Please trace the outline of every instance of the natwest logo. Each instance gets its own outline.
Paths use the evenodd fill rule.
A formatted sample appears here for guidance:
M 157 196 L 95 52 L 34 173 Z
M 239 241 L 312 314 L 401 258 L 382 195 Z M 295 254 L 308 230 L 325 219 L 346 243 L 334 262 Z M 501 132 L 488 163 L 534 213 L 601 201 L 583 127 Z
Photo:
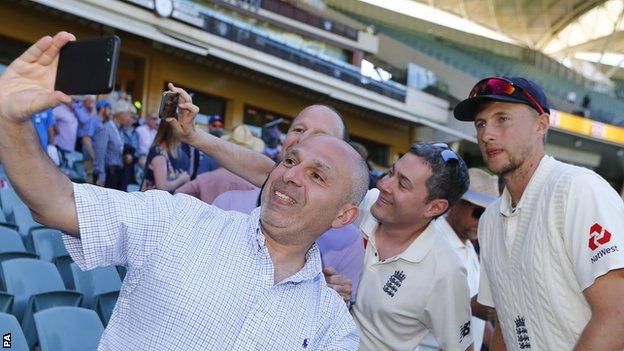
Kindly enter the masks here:
M 608 243 L 611 239 L 611 233 L 599 224 L 596 223 L 590 227 L 589 235 L 590 234 L 588 245 L 591 250 L 594 251 L 601 245 Z

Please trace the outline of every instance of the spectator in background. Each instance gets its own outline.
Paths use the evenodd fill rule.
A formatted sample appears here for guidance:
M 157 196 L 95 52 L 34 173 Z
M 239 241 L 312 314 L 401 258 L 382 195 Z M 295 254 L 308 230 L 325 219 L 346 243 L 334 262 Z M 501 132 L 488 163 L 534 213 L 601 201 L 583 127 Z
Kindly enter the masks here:
M 220 168 L 214 171 L 201 174 L 194 180 L 179 188 L 176 193 L 184 193 L 193 196 L 209 204 L 213 202 L 217 196 L 227 191 L 234 190 L 251 190 L 255 188 L 251 183 L 223 168 Z M 232 134 L 223 136 L 223 139 L 257 152 L 262 153 L 264 149 L 264 143 L 261 139 L 254 137 L 248 127 L 244 125 L 240 125 L 233 130 Z
M 85 133 L 82 137 L 82 142 L 85 168 L 87 181 L 90 182 L 95 183 L 97 179 L 93 175 L 93 164 L 95 160 L 95 147 L 94 138 L 97 130 L 106 122 L 111 119 L 112 107 L 108 100 L 102 99 L 96 103 L 96 109 L 97 115 L 89 120 Z
M 113 110 L 113 119 L 106 122 L 95 132 L 95 149 L 94 178 L 97 179 L 96 184 L 104 187 L 120 190 L 127 190 L 122 188 L 123 172 L 122 152 L 124 145 L 123 139 L 120 130 L 121 126 L 125 124 L 129 118 L 132 110 L 131 105 L 126 101 L 120 100 L 115 103 Z
M 125 119 L 120 129 L 120 130 L 124 144 L 123 153 L 123 172 L 121 188 L 124 190 L 127 189 L 128 184 L 137 184 L 135 173 L 135 166 L 138 160 L 137 154 L 139 145 L 139 136 L 135 129 L 134 125 L 136 121 L 136 115 L 133 109 L 129 117 Z
M 223 119 L 220 115 L 214 115 L 209 118 L 209 133 L 217 137 L 221 137 L 224 133 L 223 128 L 224 128 Z
M 176 168 L 174 164 L 176 160 L 182 155 L 181 146 L 181 142 L 177 136 L 169 123 L 160 123 L 154 142 L 148 153 L 146 161 L 145 173 L 141 190 L 142 191 L 153 189 L 165 190 L 172 193 L 178 188 L 189 181 L 190 177 L 184 169 Z
M 202 173 L 213 171 L 219 168 L 220 166 L 212 157 L 200 151 L 200 158 L 197 171 L 197 175 L 204 174 Z
M 139 140 L 138 150 L 137 154 L 138 158 L 138 162 L 141 168 L 145 168 L 146 159 L 149 151 L 150 147 L 153 143 L 158 130 L 158 125 L 159 119 L 157 113 L 151 113 L 146 116 L 145 120 L 145 124 L 140 126 L 136 128 L 136 132 L 138 136 Z
M 38 135 L 39 139 L 43 149 L 47 151 L 47 146 L 54 143 L 54 129 L 55 121 L 53 115 L 52 109 L 47 109 L 38 113 L 37 113 L 31 117 L 32 122 Z
M 75 149 L 76 151 L 83 152 L 82 138 L 87 134 L 90 120 L 97 118 L 96 99 L 96 95 L 83 95 L 85 96 L 80 96 L 75 99 L 72 104 L 72 109 L 74 113 L 78 120 L 77 139 Z
M 31 119 L 39 138 L 42 147 L 57 166 L 60 165 L 58 151 L 54 145 L 54 137 L 55 133 L 54 128 L 55 122 L 52 109 L 47 109 L 32 116 Z
M 76 143 L 77 136 L 78 120 L 71 106 L 74 102 L 73 101 L 69 103 L 62 103 L 53 109 L 53 114 L 55 121 L 55 143 L 57 147 L 62 153 L 67 152 L 74 152 Z

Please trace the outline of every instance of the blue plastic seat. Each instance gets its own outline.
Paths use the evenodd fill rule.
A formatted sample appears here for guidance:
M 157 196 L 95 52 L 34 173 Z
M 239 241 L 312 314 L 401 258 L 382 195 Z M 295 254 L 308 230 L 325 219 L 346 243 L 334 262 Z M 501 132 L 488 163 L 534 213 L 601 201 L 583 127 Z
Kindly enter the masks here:
M 13 207 L 19 204 L 23 204 L 23 203 L 14 190 L 11 186 L 6 186 L 0 190 L 0 201 L 4 215 L 5 215 L 6 219 L 10 220 L 13 216 Z
M 9 228 L 0 226 L 0 253 L 5 252 L 25 252 L 26 250 L 20 234 L 16 231 Z
M 105 327 L 107 326 L 116 305 L 119 295 L 119 291 L 114 291 L 107 293 L 101 294 L 95 297 L 93 304 L 93 308 L 97 313 L 99 315 L 102 322 Z
M 76 291 L 83 294 L 83 307 L 90 308 L 94 308 L 94 300 L 99 295 L 112 292 L 118 292 L 121 287 L 121 281 L 117 271 L 114 266 L 96 268 L 92 270 L 86 271 L 81 270 L 76 263 L 72 263 L 71 267 Z
M 55 258 L 69 255 L 65 247 L 62 237 L 63 234 L 60 231 L 48 228 L 42 228 L 40 229 L 33 229 L 30 234 L 32 236 L 32 240 L 35 252 L 40 256 L 40 259 L 50 262 L 52 262 Z
M 5 313 L 0 313 L 0 330 L 3 336 L 3 341 L 3 349 L 19 351 L 28 351 L 29 349 L 25 337 L 19 324 L 17 320 L 13 315 Z M 8 341 L 4 339 L 4 335 L 10 334 L 10 346 L 4 344 L 4 343 Z M 5 349 L 4 346 L 7 346 Z
M 39 223 L 34 220 L 28 207 L 24 204 L 18 204 L 13 206 L 13 215 L 15 222 L 19 229 L 18 230 L 21 235 L 25 238 L 29 233 L 31 229 L 44 227 Z
M 4 292 L 0 292 L 0 313 L 11 313 L 13 304 L 13 295 Z
M 97 315 L 94 311 L 82 308 L 72 307 L 57 307 L 36 313 L 34 317 L 41 351 L 62 351 L 85 350 L 93 350 L 97 349 L 104 328 Z
M 7 292 L 14 295 L 13 313 L 22 323 L 23 330 L 29 345 L 33 347 L 36 340 L 36 334 L 32 320 L 32 315 L 39 311 L 58 306 L 79 306 L 82 300 L 82 294 L 72 291 L 67 291 L 58 272 L 53 264 L 46 261 L 22 258 L 1 262 L 4 284 Z

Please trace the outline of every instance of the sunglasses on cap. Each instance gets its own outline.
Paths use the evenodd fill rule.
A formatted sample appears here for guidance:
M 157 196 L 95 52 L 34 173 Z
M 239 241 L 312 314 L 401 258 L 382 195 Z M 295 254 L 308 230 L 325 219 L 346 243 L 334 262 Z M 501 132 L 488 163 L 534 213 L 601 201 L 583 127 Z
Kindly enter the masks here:
M 537 101 L 534 96 L 519 86 L 506 79 L 498 77 L 491 77 L 480 81 L 474 86 L 469 95 L 469 98 L 485 95 L 498 95 L 513 96 L 514 92 L 519 92 L 528 99 L 532 106 L 534 108 L 541 114 L 545 114 L 545 111 Z
M 446 164 L 452 160 L 456 160 L 454 161 L 459 162 L 459 157 L 454 151 L 450 149 L 448 145 L 444 143 L 435 143 L 431 146 L 440 147 L 444 149 L 441 153 L 440 155 Z

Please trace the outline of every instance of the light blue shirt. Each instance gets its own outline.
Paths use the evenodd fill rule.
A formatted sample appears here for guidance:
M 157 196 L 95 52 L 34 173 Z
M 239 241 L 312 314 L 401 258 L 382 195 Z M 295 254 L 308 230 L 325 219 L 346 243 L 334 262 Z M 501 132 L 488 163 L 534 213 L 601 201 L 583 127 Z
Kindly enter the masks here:
M 100 342 L 99 350 L 357 350 L 358 340 L 356 327 L 339 295 L 326 285 L 321 269 L 321 261 L 318 247 L 313 244 L 306 256 L 306 263 L 300 271 L 278 283 L 274 284 L 274 267 L 259 226 L 259 209 L 248 215 L 232 211 L 226 212 L 186 195 L 154 190 L 141 193 L 127 193 L 84 184 L 74 184 L 74 193 L 81 239 L 64 236 L 65 244 L 72 257 L 83 270 L 112 265 L 122 265 L 128 268 L 115 309 Z

